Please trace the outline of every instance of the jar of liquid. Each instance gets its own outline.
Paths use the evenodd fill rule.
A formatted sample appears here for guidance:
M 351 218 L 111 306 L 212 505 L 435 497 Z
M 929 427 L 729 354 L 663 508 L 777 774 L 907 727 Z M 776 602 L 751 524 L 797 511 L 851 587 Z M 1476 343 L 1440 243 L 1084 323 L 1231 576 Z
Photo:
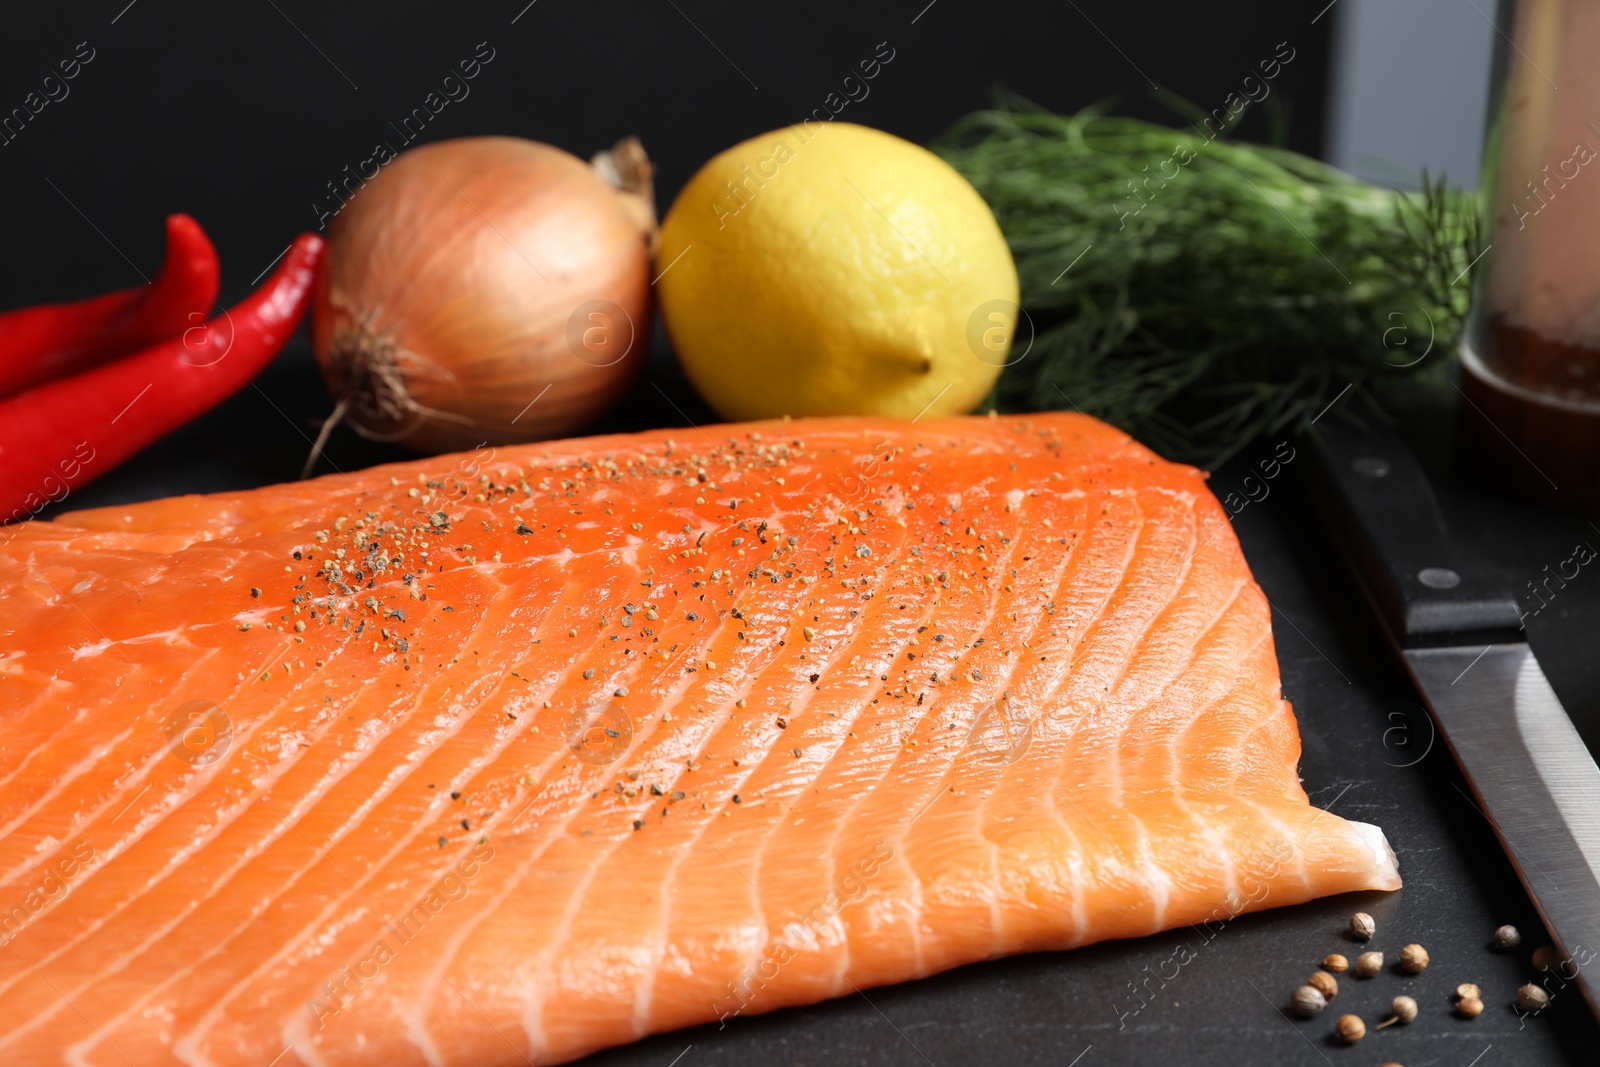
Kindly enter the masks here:
M 1600 61 L 1600 3 L 1595 0 L 1502 0 L 1497 16 L 1498 34 L 1482 178 L 1486 250 L 1476 272 L 1473 307 L 1462 341 L 1462 440 L 1466 461 L 1501 489 L 1542 503 L 1600 512 Z

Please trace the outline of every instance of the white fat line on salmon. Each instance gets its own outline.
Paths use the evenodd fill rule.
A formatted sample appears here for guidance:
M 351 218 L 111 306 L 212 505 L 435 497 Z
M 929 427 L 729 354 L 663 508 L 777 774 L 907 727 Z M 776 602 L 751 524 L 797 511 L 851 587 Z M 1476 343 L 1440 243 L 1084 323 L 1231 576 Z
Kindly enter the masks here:
M 0 910 L 0 948 L 12 941 L 30 921 L 50 903 L 57 903 L 70 893 L 70 880 L 78 874 L 81 864 L 87 864 L 95 855 L 94 847 L 85 842 L 80 842 L 74 848 L 71 856 L 57 859 L 39 884 L 28 891 L 20 902 Z
M 1209 917 L 1189 926 L 1201 938 L 1198 951 L 1184 940 L 1165 958 L 1155 964 L 1155 974 L 1148 963 L 1140 969 L 1144 978 L 1127 981 L 1126 986 L 1138 1005 L 1123 1011 L 1115 999 L 1110 1003 L 1119 1023 L 1118 1030 L 1124 1029 L 1129 1018 L 1137 1015 L 1156 1000 L 1158 993 L 1179 977 L 1184 966 L 1199 958 L 1200 952 L 1236 917 L 1247 910 L 1257 909 L 1270 894 L 1272 884 L 1298 850 L 1290 841 L 1279 839 L 1267 863 L 1244 872 L 1240 880 L 1244 894 L 1229 890 L 1222 905 L 1212 909 Z M 1152 979 L 1158 984 L 1156 990 L 1149 987 Z
M 346 1008 L 365 985 L 377 977 L 381 969 L 395 959 L 399 950 L 421 935 L 429 921 L 449 903 L 463 899 L 468 893 L 472 881 L 480 872 L 481 866 L 494 858 L 494 849 L 487 840 L 481 840 L 471 853 L 456 861 L 451 870 L 437 880 L 423 897 L 397 919 L 384 920 L 383 927 L 386 932 L 375 941 L 365 955 L 322 983 L 318 994 L 308 1000 L 307 1006 L 319 1030 L 327 1019 Z
M 872 852 L 859 858 L 849 867 L 836 888 L 830 889 L 820 902 L 805 913 L 783 924 L 780 937 L 756 963 L 746 967 L 736 979 L 725 982 L 729 999 L 738 1005 L 730 1008 L 711 1002 L 712 1011 L 719 1017 L 719 1029 L 725 1027 L 727 1018 L 739 1016 L 759 992 L 794 958 L 796 949 L 811 945 L 844 907 L 863 898 L 867 894 L 868 883 L 895 854 L 894 847 L 881 840 L 873 846 Z
M 537 1067 L 537 1063 L 522 1052 L 520 1048 L 507 1037 L 505 1033 L 466 996 L 449 978 L 441 975 L 442 981 L 463 1000 L 505 1043 L 531 1067 Z M 431 1061 L 437 1056 L 437 1051 L 427 1051 Z
M 1004 767 L 1014 762 L 1027 752 L 1032 740 L 1034 725 L 1042 720 L 1046 712 L 1042 709 L 1030 713 L 1011 698 L 1010 691 L 1003 691 L 998 698 L 969 705 L 972 716 L 959 752 L 939 787 L 906 824 L 906 832 L 942 797 L 954 790 L 953 780 L 957 765 L 964 757 L 981 766 Z M 945 727 L 952 730 L 963 724 L 963 713 L 959 708 Z M 913 725 L 913 731 L 928 723 L 938 724 L 926 716 Z
M 138 801 L 150 787 L 150 783 L 148 781 L 127 805 L 125 805 L 111 821 L 112 825 Z
M 98 626 L 60 590 L 48 576 L 42 572 L 37 572 L 37 577 L 45 582 L 62 602 L 66 604 L 98 634 L 107 647 L 115 648 L 120 656 L 139 676 L 142 681 L 149 683 L 149 679 L 138 666 L 138 665 L 128 658 L 126 652 L 117 644 L 112 642 Z

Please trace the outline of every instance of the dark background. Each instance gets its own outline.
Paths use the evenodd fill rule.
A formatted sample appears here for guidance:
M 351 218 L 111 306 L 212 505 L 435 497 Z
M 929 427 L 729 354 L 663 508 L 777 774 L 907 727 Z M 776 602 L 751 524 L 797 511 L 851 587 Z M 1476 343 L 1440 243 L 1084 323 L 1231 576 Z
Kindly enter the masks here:
M 225 302 L 235 300 L 299 231 L 315 227 L 328 182 L 369 156 L 379 139 L 402 147 L 392 128 L 485 40 L 495 53 L 464 99 L 441 110 L 419 140 L 506 133 L 541 140 L 584 156 L 635 133 L 659 164 L 658 197 L 663 210 L 697 166 L 725 147 L 807 115 L 885 40 L 896 57 L 839 116 L 925 143 L 967 112 L 985 106 L 999 84 L 1056 110 L 1074 110 L 1114 95 L 1134 115 L 1177 121 L 1172 111 L 1150 99 L 1150 80 L 1211 110 L 1284 40 L 1296 51 L 1268 98 L 1286 100 L 1290 146 L 1315 154 L 1321 146 L 1330 15 L 1310 24 L 1327 1 L 1230 0 L 1224 3 L 972 0 L 775 3 L 765 0 L 524 0 L 334 4 L 296 0 L 97 0 L 93 3 L 9 5 L 0 34 L 0 113 L 9 113 L 84 40 L 96 51 L 61 102 L 48 104 L 0 154 L 0 201 L 6 205 L 0 308 L 75 297 L 154 276 L 162 257 L 164 215 L 181 210 L 197 218 L 219 246 Z M 1267 110 L 1252 108 L 1242 135 L 1266 136 Z
M 162 258 L 162 217 L 185 210 L 212 234 L 224 263 L 223 300 L 236 300 L 298 231 L 315 227 L 328 182 L 369 155 L 397 123 L 485 40 L 495 58 L 427 127 L 423 140 L 493 133 L 534 137 L 585 156 L 633 132 L 656 158 L 662 210 L 700 162 L 735 142 L 807 115 L 885 40 L 896 56 L 840 116 L 925 143 L 1003 85 L 1060 112 L 1116 96 L 1124 112 L 1174 123 L 1147 78 L 1209 110 L 1285 40 L 1297 53 L 1273 85 L 1291 147 L 1315 154 L 1322 148 L 1330 30 L 1340 12 L 1325 1 L 1130 4 L 1091 0 L 1033 4 L 967 0 L 786 4 L 697 0 L 527 0 L 466 4 L 311 4 L 309 0 L 99 1 L 7 13 L 0 31 L 0 115 L 17 106 L 83 40 L 96 50 L 61 102 L 48 104 L 1 153 L 0 308 L 82 296 L 152 277 Z M 1200 952 L 1163 999 L 1121 1021 L 1129 987 L 1195 935 L 1188 932 L 1004 960 L 817 1006 L 657 1037 L 596 1058 L 605 1065 L 704 1067 L 715 1064 L 1104 1064 L 1377 1063 L 1477 1065 L 1592 1061 L 1599 1030 L 1574 991 L 1525 1026 L 1508 1006 L 1541 933 L 1525 894 L 1447 755 L 1398 746 L 1390 710 L 1416 698 L 1290 480 L 1236 523 L 1250 565 L 1273 604 L 1285 695 L 1295 703 L 1305 750 L 1301 774 L 1315 804 L 1383 826 L 1399 856 L 1406 888 L 1240 917 Z M 251 387 L 65 501 L 66 509 L 294 479 L 328 401 L 302 335 Z M 1600 533 L 1584 519 L 1501 500 L 1454 467 L 1454 414 L 1448 405 L 1406 413 L 1403 428 L 1436 477 L 1449 517 L 1469 554 L 1521 584 Z M 1435 962 L 1421 978 L 1346 982 L 1336 1007 L 1376 1021 L 1394 993 L 1411 992 L 1423 1005 L 1418 1021 L 1341 1050 L 1326 1041 L 1336 1010 L 1313 1022 L 1289 1022 L 1278 1010 L 1324 952 L 1350 949 L 1338 932 L 1357 907 L 1375 914 L 1388 951 L 1411 939 L 1427 944 Z M 1587 574 L 1529 623 L 1530 638 L 1558 694 L 1593 744 L 1600 731 L 1600 578 Z M 709 422 L 658 336 L 643 380 L 597 430 Z M 339 430 L 318 470 L 352 469 L 405 455 Z M 1450 1016 L 1444 992 L 1462 980 L 1482 983 L 1489 1011 L 1471 1023 Z M 1505 920 L 1521 924 L 1529 941 L 1516 956 L 1488 953 L 1488 932 Z M 1237 485 L 1259 454 L 1249 448 L 1212 478 L 1220 492 Z M 1265 139 L 1274 115 L 1251 108 L 1240 135 Z

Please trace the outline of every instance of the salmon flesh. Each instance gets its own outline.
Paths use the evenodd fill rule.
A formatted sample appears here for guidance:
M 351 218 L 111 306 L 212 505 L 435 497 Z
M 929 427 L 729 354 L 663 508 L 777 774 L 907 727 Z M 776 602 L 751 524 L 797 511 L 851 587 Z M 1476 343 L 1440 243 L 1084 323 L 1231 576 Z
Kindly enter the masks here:
M 994 957 L 1136 936 L 1329 894 L 1400 886 L 1393 856 L 1379 829 L 1311 808 L 1298 780 L 1299 733 L 1279 685 L 1268 606 L 1204 477 L 1083 416 L 767 422 L 486 449 L 255 490 L 87 510 L 0 531 L 0 1064 L 544 1066 L 660 1031 L 818 1001 Z

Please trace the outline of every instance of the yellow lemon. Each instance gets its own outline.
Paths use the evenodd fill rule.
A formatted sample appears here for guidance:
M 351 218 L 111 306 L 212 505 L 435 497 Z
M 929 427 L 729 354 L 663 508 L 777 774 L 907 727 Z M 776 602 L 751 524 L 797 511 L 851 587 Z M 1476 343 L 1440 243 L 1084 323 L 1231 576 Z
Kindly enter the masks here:
M 851 124 L 808 121 L 745 141 L 711 159 L 682 190 L 663 223 L 657 259 L 659 302 L 672 343 L 691 381 L 713 408 L 729 419 L 862 413 L 908 418 L 969 411 L 985 397 L 1009 357 L 1018 317 L 1018 279 L 1012 257 L 992 213 L 973 187 L 948 164 L 924 148 L 878 130 Z

